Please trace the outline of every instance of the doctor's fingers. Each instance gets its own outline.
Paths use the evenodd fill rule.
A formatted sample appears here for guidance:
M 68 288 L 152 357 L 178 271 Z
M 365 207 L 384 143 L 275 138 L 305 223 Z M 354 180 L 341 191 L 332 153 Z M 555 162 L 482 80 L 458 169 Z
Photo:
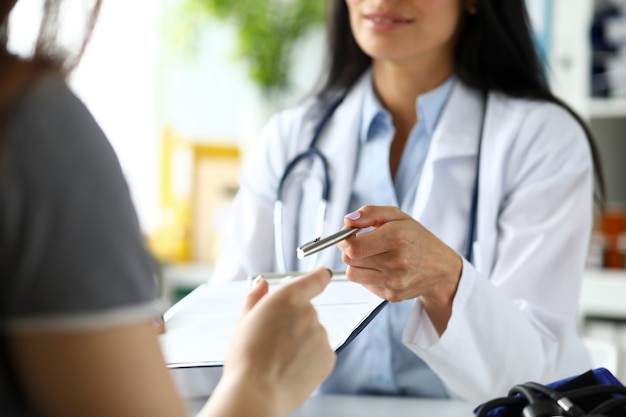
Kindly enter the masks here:
M 351 258 L 346 251 L 342 255 L 342 261 L 353 269 L 352 275 L 348 275 L 349 279 L 370 285 L 380 285 L 406 298 L 410 298 L 428 294 L 438 285 L 438 281 L 444 278 L 456 279 L 457 277 L 450 273 L 448 264 L 454 264 L 457 254 L 444 245 L 442 247 L 451 253 L 451 258 L 444 257 L 438 244 L 426 238 L 424 242 L 420 242 L 392 249 L 386 252 L 367 257 Z
M 387 223 L 373 230 L 358 234 L 337 244 L 338 248 L 346 255 L 352 259 L 363 259 L 387 253 L 397 252 L 401 250 L 410 250 L 418 252 L 422 250 L 420 247 L 422 241 L 426 236 L 426 229 L 417 222 L 412 219 L 406 219 L 404 220 Z
M 366 258 L 353 259 L 345 254 L 341 255 L 343 262 L 348 266 L 346 274 L 349 279 L 367 286 L 380 287 L 376 290 L 370 289 L 374 293 L 391 301 L 400 301 L 406 299 L 424 296 L 438 300 L 447 299 L 455 293 L 462 271 L 462 260 L 459 254 L 440 241 L 432 242 L 432 247 L 416 251 L 410 250 L 397 250 Z
M 415 288 L 415 282 L 411 286 L 404 276 L 399 280 L 389 277 L 389 275 L 382 271 L 373 269 L 348 266 L 346 273 L 347 278 L 351 281 L 358 283 L 362 285 L 371 292 L 380 297 L 393 302 L 401 301 L 419 296 L 419 288 Z
M 363 228 L 370 227 L 379 227 L 387 223 L 394 221 L 407 219 L 411 217 L 394 206 L 386 206 L 364 205 L 356 211 L 348 214 L 344 217 L 344 221 L 347 226 Z
M 400 227 L 399 224 L 407 224 L 403 222 L 410 222 L 419 225 L 417 221 L 410 216 L 394 206 L 386 206 L 364 205 L 356 211 L 348 214 L 344 216 L 344 223 L 346 227 L 355 227 L 361 229 L 370 229 L 366 233 L 371 233 L 371 229 L 378 230 L 381 229 L 390 229 L 396 227 Z M 364 234 L 362 231 L 360 234 Z

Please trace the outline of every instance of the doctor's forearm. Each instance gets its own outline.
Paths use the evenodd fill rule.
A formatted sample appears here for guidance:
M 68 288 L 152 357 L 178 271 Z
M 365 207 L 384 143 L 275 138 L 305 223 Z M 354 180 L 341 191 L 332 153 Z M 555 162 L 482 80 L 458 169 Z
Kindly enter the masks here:
M 433 302 L 430 302 L 422 297 L 422 305 L 429 317 L 435 329 L 440 336 L 443 334 L 447 327 L 447 325 L 452 313 L 452 302 L 444 305 Z

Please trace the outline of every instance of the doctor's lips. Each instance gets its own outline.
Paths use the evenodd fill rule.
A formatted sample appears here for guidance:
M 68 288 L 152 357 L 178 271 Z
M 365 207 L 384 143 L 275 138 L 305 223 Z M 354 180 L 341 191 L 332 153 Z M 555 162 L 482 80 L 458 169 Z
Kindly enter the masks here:
M 391 12 L 374 12 L 364 14 L 363 17 L 368 24 L 372 27 L 376 29 L 383 30 L 390 30 L 402 27 L 412 23 L 415 19 L 408 18 L 397 13 Z

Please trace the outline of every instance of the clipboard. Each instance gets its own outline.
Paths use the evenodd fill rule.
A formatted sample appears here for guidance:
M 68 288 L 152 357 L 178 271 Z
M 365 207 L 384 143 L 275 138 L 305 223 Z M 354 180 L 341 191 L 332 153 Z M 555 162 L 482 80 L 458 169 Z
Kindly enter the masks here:
M 171 369 L 223 367 L 234 328 L 251 285 L 248 281 L 234 281 L 217 284 L 202 284 L 195 289 L 166 312 L 164 316 L 166 330 L 159 338 L 167 367 Z M 347 280 L 344 275 L 335 275 L 324 291 L 312 300 L 320 321 L 327 331 L 331 347 L 338 353 L 345 348 L 385 306 L 387 301 L 373 294 L 359 284 Z M 279 280 L 269 279 L 270 291 L 280 284 Z

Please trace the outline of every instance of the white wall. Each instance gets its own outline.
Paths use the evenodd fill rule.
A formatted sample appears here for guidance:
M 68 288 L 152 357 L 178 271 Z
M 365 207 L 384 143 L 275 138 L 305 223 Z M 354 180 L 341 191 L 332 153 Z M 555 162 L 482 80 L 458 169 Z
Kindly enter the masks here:
M 129 184 L 142 226 L 147 232 L 158 223 L 158 190 L 159 134 L 156 113 L 156 92 L 159 33 L 160 3 L 153 0 L 134 0 L 130 1 L 104 1 L 99 19 L 88 48 L 80 64 L 70 79 L 71 84 L 78 96 L 82 98 L 107 135 L 116 151 Z
M 199 140 L 228 141 L 239 143 L 244 147 L 257 136 L 261 127 L 276 107 L 269 108 L 246 73 L 245 62 L 235 59 L 235 31 L 231 25 L 217 21 L 208 23 L 197 60 L 186 60 L 164 53 L 160 11 L 175 0 L 134 0 L 129 2 L 104 1 L 97 25 L 85 55 L 70 79 L 71 86 L 88 107 L 107 135 L 116 151 L 129 184 L 142 226 L 148 232 L 159 225 L 159 145 L 162 126 L 170 126 L 179 133 Z M 293 88 L 279 107 L 295 103 L 309 91 L 317 77 L 323 54 L 323 36 L 321 27 L 301 42 L 294 55 Z M 42 0 L 20 0 L 13 16 L 12 48 L 25 55 L 31 51 L 39 23 Z M 64 23 L 68 39 L 78 34 L 69 18 Z M 83 0 L 67 0 L 71 10 L 78 10 Z
M 156 81 L 159 38 L 159 19 L 160 3 L 152 0 L 134 0 L 129 2 L 113 1 L 104 1 L 99 19 L 87 50 L 81 62 L 69 79 L 71 87 L 86 104 L 108 137 L 116 151 L 127 179 L 144 230 L 148 230 L 155 226 L 158 218 L 158 122 L 156 118 Z M 11 15 L 9 48 L 14 52 L 27 57 L 32 53 L 40 22 L 43 0 L 20 0 Z M 83 0 L 69 0 L 64 3 L 59 35 L 62 45 L 69 45 L 82 38 Z

